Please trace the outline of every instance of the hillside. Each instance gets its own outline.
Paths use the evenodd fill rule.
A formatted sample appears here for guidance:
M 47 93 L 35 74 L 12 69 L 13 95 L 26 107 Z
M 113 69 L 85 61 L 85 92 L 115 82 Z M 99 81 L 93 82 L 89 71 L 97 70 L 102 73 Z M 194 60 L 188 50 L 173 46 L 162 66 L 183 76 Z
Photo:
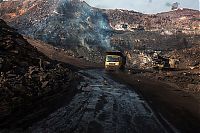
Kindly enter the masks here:
M 149 52 L 161 51 L 165 53 L 175 50 L 179 50 L 187 48 L 196 47 L 199 43 L 199 11 L 190 9 L 180 9 L 172 11 L 149 15 L 133 11 L 123 10 L 119 9 L 111 10 L 100 9 L 94 8 L 87 4 L 86 2 L 78 0 L 50 0 L 46 1 L 38 0 L 18 0 L 16 1 L 7 1 L 0 3 L 1 18 L 5 20 L 12 26 L 17 28 L 19 32 L 26 36 L 43 41 L 59 49 L 63 49 L 70 52 L 73 57 L 82 58 L 85 60 L 92 62 L 102 63 L 104 59 L 104 52 L 110 50 L 120 50 L 126 54 L 128 58 L 128 64 L 132 67 L 134 63 L 133 59 L 137 58 L 138 59 L 141 53 L 149 54 Z M 149 59 L 152 58 L 147 55 Z M 41 51 L 44 53 L 47 51 Z
M 46 103 L 59 96 L 60 97 L 64 94 L 68 93 L 68 97 L 72 96 L 75 90 L 73 86 L 75 81 L 78 82 L 78 77 L 72 69 L 74 67 L 70 67 L 66 64 L 60 63 L 56 61 L 51 60 L 38 51 L 24 39 L 22 35 L 18 34 L 15 29 L 9 27 L 4 21 L 0 19 L 0 69 L 1 73 L 0 78 L 0 127 L 9 124 L 12 126 L 12 121 L 16 119 L 20 116 L 23 118 L 28 114 L 38 110 L 42 106 L 38 106 L 38 101 L 46 107 Z M 50 99 L 47 97 L 51 97 Z M 23 119 L 20 120 L 23 121 Z
M 108 22 L 105 14 L 101 12 L 97 9 L 90 6 L 86 3 L 78 0 L 68 1 L 70 0 L 23 0 L 21 1 L 12 1 L 2 2 L 0 5 L 1 18 L 7 21 L 12 26 L 17 28 L 19 32 L 23 34 L 31 37 L 37 39 L 39 39 L 45 42 L 53 45 L 59 47 L 72 49 L 76 53 L 74 54 L 79 54 L 79 50 L 87 53 L 91 51 L 97 47 L 104 49 L 110 49 L 109 40 L 109 32 L 111 29 Z
M 132 31 L 136 29 L 140 26 L 144 27 L 144 29 L 152 31 L 159 30 L 167 30 L 175 32 L 180 31 L 178 32 L 182 31 L 188 33 L 193 33 L 198 32 L 198 34 L 200 29 L 199 24 L 200 19 L 199 17 L 200 13 L 198 10 L 186 9 L 180 9 L 172 11 L 155 14 L 150 14 L 150 15 L 132 11 L 115 9 L 117 10 L 105 10 L 103 11 L 107 14 L 112 27 L 117 30 L 127 30 Z M 185 30 L 190 30 L 188 31 Z
M 110 10 L 100 9 L 92 7 L 82 0 L 8 0 L 4 1 L 0 0 L 0 133 L 5 133 L 9 132 L 18 133 L 29 132 L 38 133 L 53 132 L 96 133 L 111 132 L 166 133 L 170 132 L 191 133 L 200 132 L 200 86 L 200 44 L 199 11 L 188 9 L 181 9 L 150 15 L 132 11 L 118 9 L 114 10 Z M 105 63 L 105 52 L 114 50 L 123 52 L 127 59 L 116 56 L 107 57 Z M 120 71 L 120 65 L 126 61 L 125 70 Z M 109 67 L 115 70 L 109 71 Z

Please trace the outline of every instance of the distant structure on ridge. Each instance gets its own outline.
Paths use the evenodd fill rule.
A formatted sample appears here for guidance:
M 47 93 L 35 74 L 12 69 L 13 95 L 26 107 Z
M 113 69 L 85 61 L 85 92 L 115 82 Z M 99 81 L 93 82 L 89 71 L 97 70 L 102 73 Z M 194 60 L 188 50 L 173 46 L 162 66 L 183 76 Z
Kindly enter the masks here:
M 175 10 L 179 8 L 180 3 L 176 2 L 171 5 L 171 10 Z

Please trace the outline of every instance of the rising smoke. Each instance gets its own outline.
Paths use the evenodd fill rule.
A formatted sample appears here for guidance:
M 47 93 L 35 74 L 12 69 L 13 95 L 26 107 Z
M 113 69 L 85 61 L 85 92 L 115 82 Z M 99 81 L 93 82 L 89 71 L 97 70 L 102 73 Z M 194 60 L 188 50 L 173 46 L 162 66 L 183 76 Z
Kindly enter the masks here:
M 168 2 L 165 4 L 167 7 L 171 7 L 172 4 Z
M 168 2 L 165 4 L 167 7 L 171 7 L 172 10 L 178 9 L 180 4 L 181 3 L 176 2 L 172 3 L 172 4 Z

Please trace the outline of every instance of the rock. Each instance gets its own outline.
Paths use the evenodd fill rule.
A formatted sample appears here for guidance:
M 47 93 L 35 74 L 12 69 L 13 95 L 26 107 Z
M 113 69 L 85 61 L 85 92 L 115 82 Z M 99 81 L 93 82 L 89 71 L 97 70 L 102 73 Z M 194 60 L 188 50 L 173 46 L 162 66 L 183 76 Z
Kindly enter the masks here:
M 0 57 L 0 71 L 3 66 L 3 62 L 4 62 L 3 58 Z
M 16 74 L 9 74 L 8 73 L 7 78 L 13 78 L 17 76 Z
M 74 80 L 78 77 L 69 69 L 66 64 L 51 60 L 45 56 L 41 53 L 37 51 L 37 49 L 32 46 L 20 35 L 14 30 L 5 24 L 3 20 L 0 19 L 0 71 L 1 69 L 0 78 L 0 108 L 6 106 L 11 112 L 21 106 L 24 108 L 25 104 L 31 104 L 33 103 L 32 99 L 37 100 L 37 98 L 42 97 L 49 96 L 46 94 L 50 93 L 53 94 L 62 92 L 72 88 L 69 87 L 73 80 Z M 6 118 L 0 117 L 0 121 L 4 121 L 2 120 Z
M 48 85 L 49 81 L 44 81 L 46 82 L 42 82 L 42 84 L 41 88 L 44 88 Z
M 188 84 L 188 85 L 187 87 L 189 91 L 195 93 L 200 92 L 200 84 L 196 85 L 198 84 Z

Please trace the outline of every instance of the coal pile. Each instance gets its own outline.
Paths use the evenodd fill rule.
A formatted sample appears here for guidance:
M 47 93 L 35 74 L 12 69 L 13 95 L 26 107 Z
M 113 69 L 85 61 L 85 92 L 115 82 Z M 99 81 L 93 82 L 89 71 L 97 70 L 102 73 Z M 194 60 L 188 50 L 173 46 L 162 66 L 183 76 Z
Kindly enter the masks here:
M 46 57 L 41 53 L 37 51 L 37 49 L 30 45 L 21 35 L 17 33 L 15 29 L 10 28 L 4 21 L 0 19 L 0 121 L 2 122 L 6 120 L 6 116 L 9 116 L 16 109 L 23 106 L 27 105 L 31 106 L 33 102 L 38 100 L 42 97 L 48 96 L 52 96 L 57 93 L 67 92 L 72 90 L 71 84 L 79 78 L 73 71 L 69 69 L 68 65 L 54 61 L 53 61 Z

